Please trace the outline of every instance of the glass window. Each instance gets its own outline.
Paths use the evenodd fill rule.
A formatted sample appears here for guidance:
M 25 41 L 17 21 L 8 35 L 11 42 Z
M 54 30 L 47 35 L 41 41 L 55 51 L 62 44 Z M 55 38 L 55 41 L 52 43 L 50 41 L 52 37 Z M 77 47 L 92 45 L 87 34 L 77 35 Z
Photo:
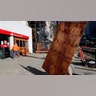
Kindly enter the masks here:
M 16 40 L 17 45 L 19 46 L 19 40 Z
M 15 38 L 15 42 L 17 43 L 19 47 L 28 47 L 28 41 L 23 39 L 17 38 Z
M 20 40 L 20 47 L 22 47 L 22 40 Z
M 25 42 L 25 47 L 28 47 L 28 42 Z
M 25 47 L 25 41 L 23 41 L 23 47 Z

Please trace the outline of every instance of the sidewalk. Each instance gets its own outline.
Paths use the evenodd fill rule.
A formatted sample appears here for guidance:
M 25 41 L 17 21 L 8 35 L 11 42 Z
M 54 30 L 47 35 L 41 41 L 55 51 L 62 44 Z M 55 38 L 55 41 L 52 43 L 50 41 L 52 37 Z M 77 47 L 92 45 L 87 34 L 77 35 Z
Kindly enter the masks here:
M 0 59 L 0 76 L 3 75 L 47 75 L 46 71 L 42 68 L 43 63 L 45 60 L 47 54 L 33 53 L 31 54 L 27 54 L 27 56 L 20 56 L 19 58 L 17 57 L 14 59 L 10 58 Z M 85 66 L 83 66 L 82 67 L 80 58 L 76 58 L 78 57 L 74 58 L 73 59 L 71 63 L 71 66 L 74 73 L 76 74 L 85 75 L 89 75 L 87 74 L 92 75 L 96 75 L 96 68 L 89 68 Z
M 19 58 L 17 57 L 14 59 L 13 59 L 9 57 L 10 58 L 0 59 L 0 75 L 46 75 L 47 74 L 43 68 L 42 69 L 42 65 L 46 56 L 46 54 L 41 54 L 33 53 L 31 54 L 27 54 L 27 56 L 20 56 Z
M 29 56 L 30 58 L 30 56 L 34 58 L 45 59 L 47 54 L 48 53 L 30 53 L 32 54 L 27 54 L 27 56 Z

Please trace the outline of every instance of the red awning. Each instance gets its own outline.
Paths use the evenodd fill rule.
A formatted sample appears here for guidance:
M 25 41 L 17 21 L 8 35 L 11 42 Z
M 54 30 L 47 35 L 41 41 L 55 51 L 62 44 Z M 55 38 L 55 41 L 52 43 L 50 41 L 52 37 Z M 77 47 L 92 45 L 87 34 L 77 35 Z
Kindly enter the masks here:
M 25 39 L 29 39 L 29 36 L 24 35 L 13 32 L 1 29 L 0 30 L 0 34 L 2 34 L 10 36 L 14 36 Z

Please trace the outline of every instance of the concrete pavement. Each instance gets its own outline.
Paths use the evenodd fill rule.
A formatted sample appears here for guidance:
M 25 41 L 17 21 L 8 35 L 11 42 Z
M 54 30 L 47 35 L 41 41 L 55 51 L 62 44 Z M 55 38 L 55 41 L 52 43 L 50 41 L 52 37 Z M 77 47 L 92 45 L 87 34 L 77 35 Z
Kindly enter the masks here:
M 10 58 L 0 59 L 0 75 L 48 75 L 42 67 L 44 61 L 46 57 L 46 52 L 45 54 L 33 53 L 31 54 L 27 54 L 27 56 L 20 56 L 19 58 L 17 57 L 14 59 Z M 73 72 L 73 73 L 83 75 L 96 75 L 96 68 L 89 68 L 85 66 L 83 66 L 82 67 L 80 58 L 76 58 L 74 57 L 71 64 L 71 68 Z
M 46 54 L 38 54 L 32 53 L 34 54 L 29 54 L 26 56 L 20 56 L 19 58 L 17 57 L 14 59 L 13 59 L 9 57 L 10 58 L 0 59 L 0 75 L 43 75 L 47 74 L 43 68 L 42 67 L 43 61 L 44 63 L 44 59 L 46 56 Z

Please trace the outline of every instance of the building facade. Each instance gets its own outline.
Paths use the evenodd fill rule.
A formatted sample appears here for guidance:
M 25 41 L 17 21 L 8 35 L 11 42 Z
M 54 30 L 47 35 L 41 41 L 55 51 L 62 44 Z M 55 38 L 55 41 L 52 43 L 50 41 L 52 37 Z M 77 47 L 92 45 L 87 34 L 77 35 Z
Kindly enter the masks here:
M 59 21 L 46 21 L 45 32 L 47 36 L 47 39 L 51 41 L 53 41 L 53 39 L 55 35 L 58 24 L 56 23 Z
M 32 41 L 32 28 L 29 27 L 26 22 L 22 21 L 0 21 L 0 44 L 2 44 L 6 39 L 7 42 L 10 46 L 10 50 L 11 50 L 14 43 L 16 42 L 19 46 L 20 47 L 27 47 L 29 52 L 32 53 L 33 52 L 33 48 L 32 44 L 33 46 Z
M 37 52 L 37 49 L 43 50 L 41 51 L 44 52 L 48 51 L 50 46 L 51 42 L 53 42 L 53 39 L 56 32 L 57 26 L 58 26 L 57 21 L 28 21 L 28 25 L 32 28 L 32 32 L 33 46 L 33 52 Z M 39 44 L 38 44 L 39 42 L 41 47 L 38 48 Z

